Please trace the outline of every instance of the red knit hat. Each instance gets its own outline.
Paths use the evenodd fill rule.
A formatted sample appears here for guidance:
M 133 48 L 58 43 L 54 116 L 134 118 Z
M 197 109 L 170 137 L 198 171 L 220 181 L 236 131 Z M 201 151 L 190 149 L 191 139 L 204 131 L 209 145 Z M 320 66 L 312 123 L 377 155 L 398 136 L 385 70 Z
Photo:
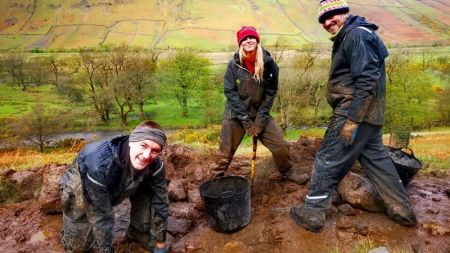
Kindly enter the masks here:
M 256 30 L 256 28 L 252 26 L 242 26 L 240 30 L 236 33 L 237 37 L 237 41 L 239 45 L 241 44 L 242 40 L 243 40 L 247 37 L 252 37 L 256 39 L 259 44 L 260 40 L 260 37 Z

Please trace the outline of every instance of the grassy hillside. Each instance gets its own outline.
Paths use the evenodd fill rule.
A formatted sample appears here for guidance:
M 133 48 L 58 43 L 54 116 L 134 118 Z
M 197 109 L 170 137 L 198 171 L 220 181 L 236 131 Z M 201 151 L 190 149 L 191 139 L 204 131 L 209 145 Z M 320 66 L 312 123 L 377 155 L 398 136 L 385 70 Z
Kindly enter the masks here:
M 115 44 L 123 42 L 142 47 L 156 47 L 163 48 L 194 47 L 209 51 L 225 51 L 235 47 L 235 31 L 242 25 L 255 25 L 262 35 L 264 44 L 271 44 L 281 36 L 285 37 L 291 45 L 296 46 L 309 42 L 318 43 L 328 42 L 328 36 L 317 22 L 316 16 L 318 0 L 175 0 L 65 0 L 0 0 L 0 50 L 43 48 L 48 49 L 89 47 L 107 44 Z M 349 0 L 353 13 L 364 16 L 381 26 L 380 33 L 388 44 L 450 44 L 450 4 L 444 0 Z

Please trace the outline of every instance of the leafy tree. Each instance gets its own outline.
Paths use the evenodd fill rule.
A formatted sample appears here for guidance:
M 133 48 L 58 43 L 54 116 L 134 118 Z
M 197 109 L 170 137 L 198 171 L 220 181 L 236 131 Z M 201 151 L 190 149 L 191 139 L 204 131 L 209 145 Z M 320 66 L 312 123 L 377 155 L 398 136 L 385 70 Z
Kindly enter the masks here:
M 408 146 L 410 133 L 415 126 L 424 126 L 429 120 L 430 102 L 433 94 L 431 89 L 432 85 L 431 81 L 427 75 L 419 66 L 414 65 L 408 53 L 404 51 L 399 51 L 391 56 L 387 62 L 387 74 L 386 111 L 385 116 L 386 126 L 392 137 L 391 142 L 394 141 L 394 145 L 404 146 Z
M 221 123 L 220 122 L 222 118 L 224 105 L 223 84 L 223 73 L 222 72 L 218 73 L 214 73 L 210 79 L 210 82 L 205 82 L 202 87 L 200 93 L 200 99 L 202 104 L 203 110 L 203 121 L 204 125 Z
M 64 114 L 60 114 L 50 113 L 50 111 L 41 104 L 37 102 L 33 107 L 31 112 L 21 117 L 17 123 L 15 127 L 16 134 L 20 137 L 20 139 L 28 141 L 38 146 L 40 151 L 43 152 L 45 147 L 52 138 L 53 135 L 58 133 L 62 131 L 64 126 L 67 121 L 64 116 Z
M 136 52 L 131 58 L 132 59 L 127 66 L 126 76 L 126 80 L 132 83 L 132 85 L 136 92 L 135 95 L 135 102 L 138 107 L 140 120 L 144 120 L 146 117 L 144 111 L 144 105 L 146 101 L 155 97 L 157 87 L 156 86 L 155 74 L 157 69 L 158 53 L 153 51 L 148 55 L 142 56 L 140 52 Z
M 208 81 L 209 75 L 209 68 L 210 62 L 208 59 L 201 57 L 190 49 L 182 49 L 177 51 L 175 55 L 169 59 L 161 62 L 158 74 L 158 79 L 161 85 L 160 91 L 170 95 L 171 93 L 178 102 L 182 110 L 182 116 L 187 118 L 188 112 L 188 101 L 194 94 L 194 89 L 201 87 Z
M 76 64 L 72 64 L 72 80 L 75 84 L 80 86 L 88 95 L 95 111 L 103 123 L 110 121 L 110 114 L 112 109 L 109 92 L 107 88 L 106 83 L 101 80 L 99 72 L 101 68 L 109 68 L 105 60 L 99 57 L 103 56 L 88 49 L 81 49 Z
M 284 67 L 280 68 L 279 87 L 274 106 L 274 109 L 279 112 L 279 117 L 281 122 L 281 126 L 284 132 L 288 127 L 304 125 L 315 125 L 319 124 L 322 111 L 326 112 L 325 98 L 324 94 L 326 81 L 326 72 L 327 66 L 323 66 L 318 58 L 320 51 L 314 45 L 305 45 L 302 50 L 286 64 L 289 67 Z
M 127 78 L 127 74 L 128 68 L 134 60 L 134 57 L 130 57 L 127 53 L 128 49 L 128 45 L 122 44 L 121 46 L 112 48 L 104 62 L 105 62 L 106 70 L 101 71 L 104 75 L 105 86 L 109 88 L 112 97 L 120 117 L 122 126 L 127 126 L 127 114 L 132 111 L 136 92 L 136 89 L 134 89 L 132 80 Z M 110 76 L 108 78 L 108 72 Z

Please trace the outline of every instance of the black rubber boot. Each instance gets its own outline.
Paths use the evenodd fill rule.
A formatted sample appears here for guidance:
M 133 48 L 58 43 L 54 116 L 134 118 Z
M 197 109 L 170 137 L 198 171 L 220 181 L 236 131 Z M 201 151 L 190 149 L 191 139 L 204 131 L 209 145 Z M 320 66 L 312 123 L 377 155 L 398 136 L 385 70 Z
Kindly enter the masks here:
M 316 209 L 304 207 L 305 206 L 295 206 L 291 208 L 290 212 L 290 216 L 294 219 L 296 223 L 305 229 L 313 232 L 318 233 L 323 228 L 325 223 L 326 215 L 324 211 L 320 211 Z
M 292 169 L 289 169 L 287 172 L 283 173 L 282 174 L 284 179 L 289 180 L 298 184 L 298 185 L 302 185 L 306 183 L 307 182 L 309 178 L 307 174 L 300 174 L 296 172 Z
M 400 210 L 395 210 L 398 212 L 394 213 L 393 214 L 393 210 L 388 209 L 387 213 L 388 217 L 389 217 L 397 223 L 403 226 L 412 227 L 416 226 L 418 222 L 415 214 L 412 208 L 413 207 L 405 207 Z

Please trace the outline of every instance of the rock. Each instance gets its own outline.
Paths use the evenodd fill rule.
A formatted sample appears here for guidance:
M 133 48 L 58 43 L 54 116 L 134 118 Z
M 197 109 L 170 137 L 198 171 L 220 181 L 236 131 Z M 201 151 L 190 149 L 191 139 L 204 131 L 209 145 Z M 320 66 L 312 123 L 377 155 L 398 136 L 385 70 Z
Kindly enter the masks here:
M 381 199 L 373 186 L 368 179 L 357 174 L 349 172 L 344 178 L 337 188 L 338 192 L 343 200 L 347 202 L 354 207 L 362 209 L 367 211 L 374 212 L 383 212 L 384 208 Z
M 372 249 L 367 252 L 369 253 L 390 253 L 390 251 L 385 247 L 377 247 L 379 248 Z
M 450 234 L 450 228 L 446 227 L 443 226 L 443 225 L 433 222 L 429 223 L 426 223 L 422 224 L 422 227 L 430 234 L 434 236 L 440 236 L 448 234 Z
M 51 166 L 45 169 L 43 173 L 43 183 L 41 191 L 39 197 L 38 201 L 41 211 L 47 214 L 62 212 L 61 205 L 61 200 L 60 196 L 61 194 L 60 183 L 60 179 L 66 170 L 68 166 L 58 166 L 54 165 L 56 166 Z
M 195 209 L 199 210 L 203 210 L 204 208 L 204 204 L 203 202 L 198 188 L 196 188 L 194 189 L 188 190 L 188 201 L 194 204 Z
M 199 211 L 195 209 L 195 205 L 193 203 L 183 202 L 176 202 L 174 203 L 170 203 L 169 208 L 169 215 L 174 217 L 177 218 L 185 218 L 194 220 L 199 218 L 204 214 L 199 212 Z
M 194 177 L 197 182 L 198 182 L 202 181 L 205 177 L 205 176 L 201 167 L 197 167 L 194 172 Z
M 369 233 L 369 228 L 367 224 L 362 224 L 360 223 L 355 226 L 355 228 L 357 233 L 363 236 L 367 236 Z
M 189 232 L 189 230 L 192 224 L 192 221 L 188 219 L 182 218 L 177 218 L 170 216 L 168 218 L 168 226 L 167 230 L 171 235 L 175 236 L 179 235 L 183 235 Z
M 339 206 L 338 205 L 338 210 L 342 213 L 347 216 L 353 216 L 357 215 L 357 214 L 356 210 L 352 208 L 349 204 L 344 204 Z
M 347 216 L 339 216 L 337 219 L 336 223 L 336 227 L 339 229 L 348 229 L 353 227 L 354 225 L 352 220 Z
M 175 180 L 171 180 L 168 186 L 168 195 L 170 200 L 177 201 L 182 201 L 186 199 L 187 197 L 185 189 L 181 180 L 179 179 L 173 179 Z
M 8 180 L 15 185 L 15 187 L 19 195 L 21 200 L 26 200 L 34 198 L 36 196 L 38 196 L 40 188 L 42 185 L 42 176 L 38 173 L 26 170 L 25 171 L 21 171 L 11 174 Z

